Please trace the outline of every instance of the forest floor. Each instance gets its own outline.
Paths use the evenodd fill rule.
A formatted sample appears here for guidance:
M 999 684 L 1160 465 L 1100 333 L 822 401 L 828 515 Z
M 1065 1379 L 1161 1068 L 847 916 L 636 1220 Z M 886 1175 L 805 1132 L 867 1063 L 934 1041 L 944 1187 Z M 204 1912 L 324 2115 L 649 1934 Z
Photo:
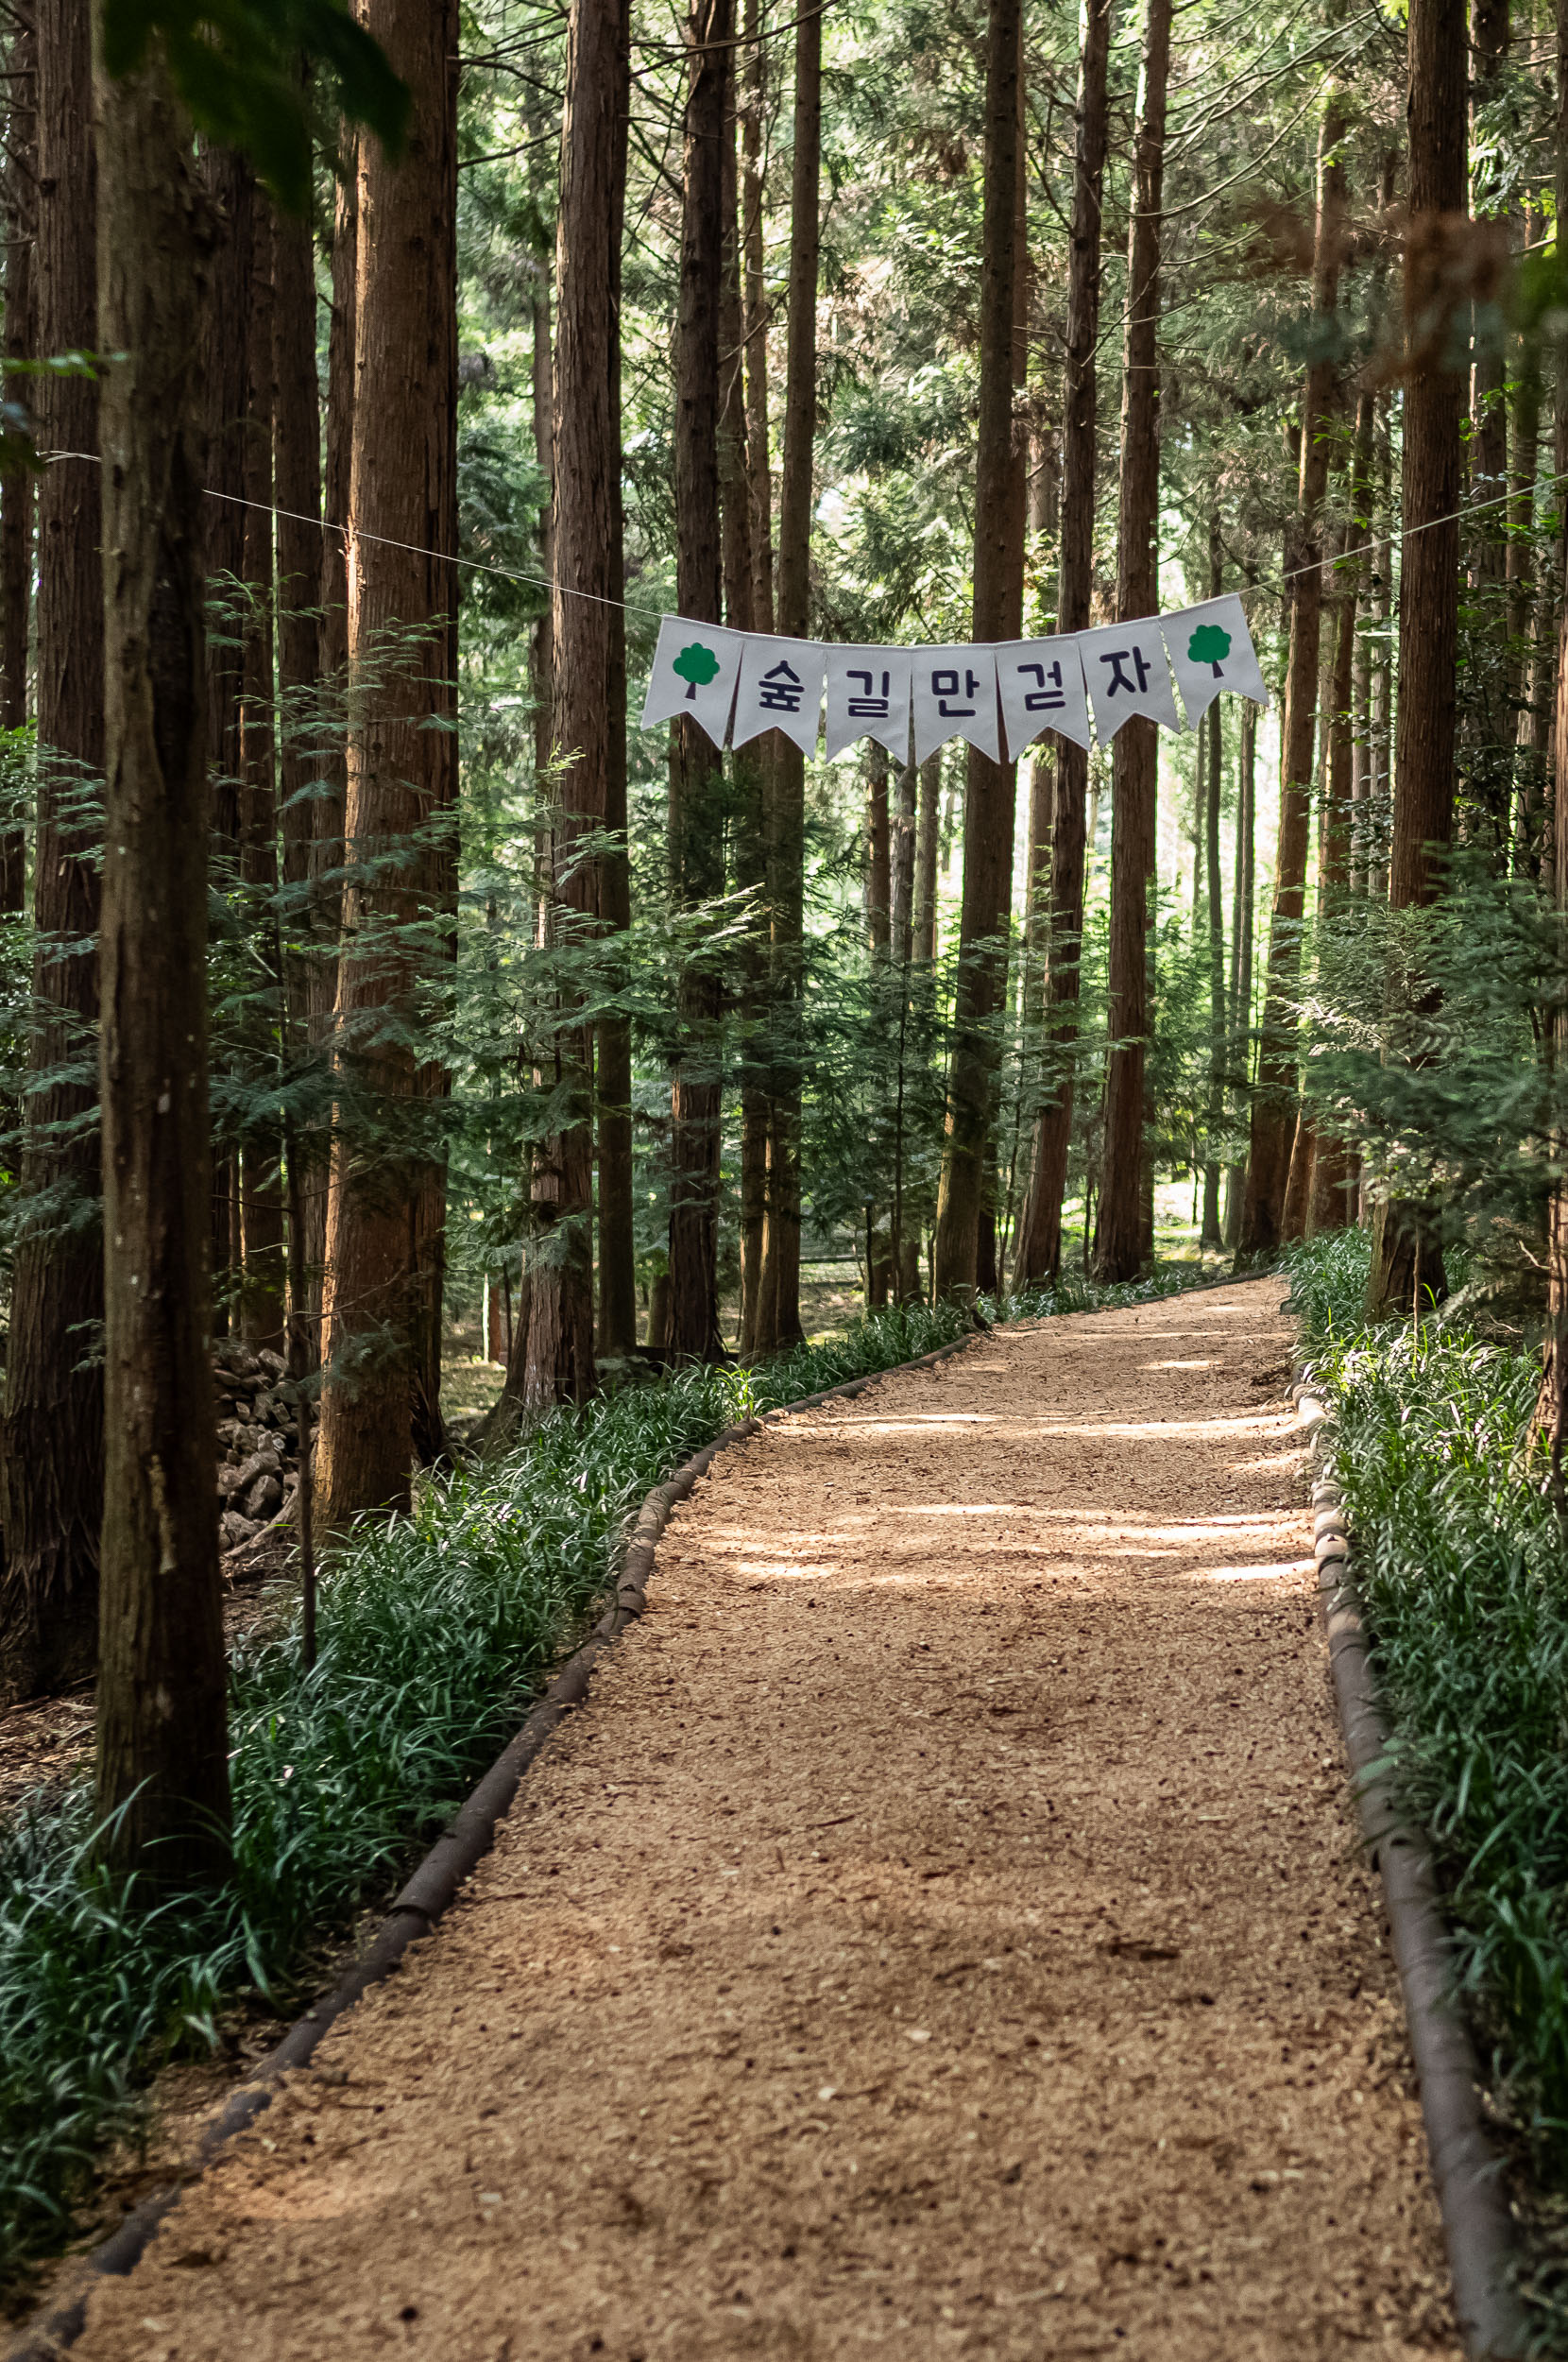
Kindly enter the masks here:
M 860 2348 L 1006 2358 L 1126 2353 L 1160 2362 L 1455 2353 L 1440 2234 L 1393 1977 L 1354 1831 L 1313 1593 L 1300 1432 L 1283 1403 L 1289 1341 L 1278 1280 L 997 1331 L 949 1361 L 775 1424 L 718 1461 L 660 1543 L 647 1610 L 527 1778 L 492 1853 L 433 1939 L 329 2037 L 316 2062 L 186 2198 L 131 2279 L 96 2287 L 80 2362 L 276 2362 L 409 2351 L 453 2362 L 833 2357 Z

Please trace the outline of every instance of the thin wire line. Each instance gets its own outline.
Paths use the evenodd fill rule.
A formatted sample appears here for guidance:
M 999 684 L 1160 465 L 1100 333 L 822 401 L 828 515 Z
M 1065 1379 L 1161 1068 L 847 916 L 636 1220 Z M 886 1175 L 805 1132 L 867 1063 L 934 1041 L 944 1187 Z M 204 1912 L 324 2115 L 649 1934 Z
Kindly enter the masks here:
M 1283 590 L 1289 584 L 1326 566 L 1338 566 L 1404 543 L 1423 532 L 1509 505 L 1526 490 L 1532 499 L 1538 491 L 1551 491 L 1568 481 L 1568 471 L 1447 513 L 1377 539 L 1369 539 L 1338 559 L 1326 556 L 1310 564 L 1243 585 L 1236 594 L 1243 598 Z M 353 538 L 517 583 L 557 590 L 562 594 L 656 620 L 670 610 L 605 598 L 538 574 L 516 571 L 375 534 L 356 530 Z M 203 488 L 207 497 L 275 517 L 312 525 L 323 533 L 338 533 L 348 539 L 349 528 L 330 521 Z M 41 454 L 47 465 L 72 459 L 102 465 L 101 454 L 60 451 Z

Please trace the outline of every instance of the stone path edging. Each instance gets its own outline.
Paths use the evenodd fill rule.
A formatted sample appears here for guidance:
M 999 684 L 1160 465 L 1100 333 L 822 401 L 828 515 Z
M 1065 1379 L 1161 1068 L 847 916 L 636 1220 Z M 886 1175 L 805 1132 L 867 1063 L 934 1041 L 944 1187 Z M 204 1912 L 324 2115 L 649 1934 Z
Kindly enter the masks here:
M 1526 2353 L 1527 2323 L 1511 2281 L 1518 2251 L 1515 2226 L 1501 2182 L 1502 2160 L 1487 2128 L 1480 2098 L 1480 2068 L 1471 2038 L 1454 1997 L 1451 1943 L 1427 1840 L 1401 1809 L 1389 1759 L 1389 1736 L 1351 1574 L 1349 1538 L 1342 1495 L 1335 1480 L 1327 1405 L 1313 1391 L 1305 1365 L 1301 1361 L 1292 1392 L 1300 1418 L 1314 1432 L 1320 1474 L 1312 1491 L 1318 1583 L 1337 1704 L 1369 1850 L 1380 1874 L 1394 1959 L 1399 1974 L 1460 2332 L 1472 2362 L 1507 2362 Z
M 266 2110 L 286 2073 L 305 2066 L 329 2029 L 364 1994 L 394 1973 L 410 1944 L 431 1932 L 491 1843 L 524 1774 L 558 1724 L 586 1696 L 595 1661 L 642 1612 L 656 1545 L 675 1504 L 687 1498 L 722 1451 L 758 1432 L 767 1423 L 834 1400 L 853 1398 L 888 1377 L 934 1365 L 980 1340 L 981 1332 L 971 1330 L 906 1363 L 861 1375 L 724 1429 L 644 1498 L 611 1603 L 588 1638 L 564 1664 L 519 1730 L 399 1891 L 369 1950 L 331 1991 L 309 2008 L 233 2094 L 199 2143 L 194 2166 L 180 2182 L 154 2191 L 84 2261 L 92 2277 L 70 2299 L 34 2318 L 7 2351 L 4 2362 L 52 2362 L 74 2344 L 83 2329 L 94 2278 L 128 2276 L 183 2192 L 234 2138 Z

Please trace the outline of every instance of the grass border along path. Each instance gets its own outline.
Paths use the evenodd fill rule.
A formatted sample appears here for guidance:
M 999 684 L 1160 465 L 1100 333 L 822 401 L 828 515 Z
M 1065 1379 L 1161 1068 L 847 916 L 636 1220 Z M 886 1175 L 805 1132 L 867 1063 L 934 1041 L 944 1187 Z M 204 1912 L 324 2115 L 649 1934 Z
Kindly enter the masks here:
M 1352 1530 L 1355 1581 L 1392 1733 L 1389 1756 L 1406 1806 L 1429 1833 L 1454 1937 L 1457 1973 L 1499 2116 L 1514 2130 L 1532 2189 L 1525 2210 L 1529 2255 L 1522 2285 L 1542 2351 L 1568 2353 L 1568 1533 L 1524 1451 L 1540 1377 L 1536 1354 L 1475 1335 L 1457 1313 L 1422 1324 L 1369 1326 L 1362 1309 L 1368 1259 L 1366 1238 L 1347 1232 L 1294 1251 L 1288 1261 L 1314 1390 L 1333 1406 L 1335 1470 Z
M 171 2053 L 217 2045 L 219 2010 L 254 1994 L 284 2011 L 299 2000 L 312 1949 L 383 1898 L 504 1743 L 614 1582 L 637 1510 L 648 1491 L 727 1426 L 859 1376 L 895 1367 L 950 1341 L 965 1324 L 953 1307 L 888 1309 L 754 1369 L 697 1368 L 612 1393 L 546 1419 L 498 1464 L 426 1485 L 412 1516 L 365 1522 L 323 1579 L 318 1662 L 303 1669 L 298 1623 L 235 1648 L 230 1679 L 235 1871 L 218 1896 L 148 1899 L 94 1864 L 87 1786 L 34 1795 L 0 1831 L 0 2286 L 19 2287 L 27 2263 L 65 2238 L 107 2138 L 134 2130 L 148 2078 Z M 1152 1281 L 1104 1291 L 1069 1285 L 982 1308 L 1001 1318 L 1031 1317 L 1175 1292 L 1203 1275 L 1197 1265 L 1169 1264 Z

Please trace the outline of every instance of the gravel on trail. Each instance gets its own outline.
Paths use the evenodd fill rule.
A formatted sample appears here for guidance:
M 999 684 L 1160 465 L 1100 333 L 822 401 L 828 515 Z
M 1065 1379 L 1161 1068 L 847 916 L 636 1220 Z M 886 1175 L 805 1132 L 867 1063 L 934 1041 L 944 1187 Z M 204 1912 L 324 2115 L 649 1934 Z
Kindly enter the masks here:
M 737 2357 L 1134 2355 L 1155 2362 L 1282 2362 L 1457 2353 L 1397 1991 L 1355 1838 L 1314 1598 L 1300 1429 L 1283 1404 L 1289 1340 L 1278 1279 L 996 1332 L 947 1362 L 783 1421 L 720 1459 L 660 1543 L 647 1610 L 525 1781 L 492 1853 L 433 1939 L 356 2011 L 169 2219 L 137 2272 L 94 2293 L 80 2362 L 248 2362 L 419 2353 L 445 2362 L 681 2362 Z

